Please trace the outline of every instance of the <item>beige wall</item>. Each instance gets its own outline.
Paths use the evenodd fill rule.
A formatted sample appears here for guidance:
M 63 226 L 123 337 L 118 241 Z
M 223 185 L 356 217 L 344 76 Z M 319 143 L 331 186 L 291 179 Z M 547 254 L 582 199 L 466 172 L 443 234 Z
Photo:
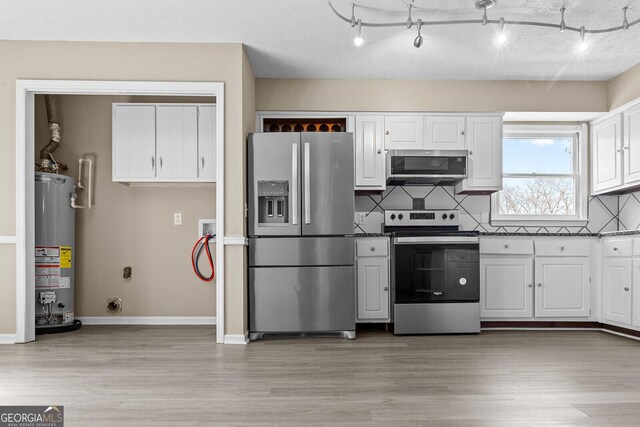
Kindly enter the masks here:
M 612 110 L 636 99 L 640 97 L 640 63 L 620 75 L 609 82 L 609 109 Z
M 256 83 L 256 110 L 360 111 L 472 111 L 587 112 L 608 112 L 607 82 L 585 82 L 563 81 L 551 82 L 529 81 L 439 81 L 417 80 L 345 80 L 260 79 Z
M 189 185 L 179 187 L 157 184 L 150 186 L 128 186 L 111 181 L 112 161 L 112 102 L 215 102 L 214 98 L 185 98 L 110 96 L 56 96 L 59 117 L 63 131 L 61 147 L 55 152 L 55 159 L 69 165 L 68 176 L 77 177 L 77 158 L 86 156 L 94 159 L 94 206 L 90 211 L 76 210 L 76 308 L 76 316 L 106 316 L 106 298 L 119 297 L 123 299 L 123 311 L 114 316 L 215 316 L 215 285 L 202 283 L 193 275 L 189 256 L 195 240 L 199 218 L 215 218 L 215 188 L 212 183 L 209 187 Z M 40 149 L 49 141 L 44 96 L 40 95 L 36 97 L 36 161 Z M 183 226 L 173 226 L 173 212 L 183 213 Z M 133 274 L 130 280 L 123 279 L 122 271 L 125 266 L 132 266 Z
M 15 235 L 15 229 L 15 113 L 15 79 L 141 80 L 154 81 L 221 81 L 225 83 L 225 162 L 227 166 L 225 177 L 225 192 L 230 196 L 225 205 L 227 235 L 242 235 L 244 228 L 243 203 L 233 195 L 244 194 L 243 180 L 236 177 L 244 175 L 244 161 L 242 154 L 244 139 L 242 95 L 243 83 L 243 47 L 239 44 L 118 43 L 7 41 L 0 41 L 0 149 L 6 161 L 0 169 L 0 201 L 0 235 Z M 0 271 L 0 334 L 15 334 L 15 246 L 2 247 L 3 254 Z M 236 248 L 225 249 L 227 257 L 226 289 L 229 293 L 239 288 L 243 296 L 246 288 L 244 251 Z M 227 311 L 244 311 L 244 300 L 226 299 Z M 245 324 L 232 317 L 226 327 L 227 331 L 243 330 Z

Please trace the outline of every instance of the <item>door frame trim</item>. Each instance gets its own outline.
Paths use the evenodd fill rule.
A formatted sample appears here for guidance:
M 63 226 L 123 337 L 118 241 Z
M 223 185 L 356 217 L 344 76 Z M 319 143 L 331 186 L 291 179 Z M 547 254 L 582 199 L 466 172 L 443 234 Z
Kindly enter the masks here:
M 36 94 L 84 95 L 154 95 L 177 96 L 215 96 L 217 105 L 216 154 L 217 179 L 216 186 L 216 206 L 217 236 L 224 236 L 224 103 L 224 82 L 120 81 L 86 80 L 33 80 L 17 79 L 16 84 L 16 271 L 16 342 L 23 343 L 35 340 L 35 305 L 27 302 L 35 300 L 34 265 L 35 222 L 33 161 L 35 149 L 35 139 L 34 130 L 35 118 L 34 103 Z M 224 342 L 224 245 L 224 238 L 217 237 L 216 242 L 216 315 L 217 319 L 216 340 L 219 344 Z

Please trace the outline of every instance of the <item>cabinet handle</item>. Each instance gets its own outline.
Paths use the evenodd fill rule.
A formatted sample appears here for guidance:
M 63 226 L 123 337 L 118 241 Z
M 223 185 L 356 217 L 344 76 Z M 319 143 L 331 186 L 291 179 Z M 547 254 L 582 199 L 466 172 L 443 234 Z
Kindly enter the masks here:
M 618 251 L 618 248 L 616 247 L 613 248 L 614 251 Z
M 205 166 L 205 160 L 204 156 L 201 156 L 201 170 L 204 170 Z
M 622 148 L 625 150 L 628 150 L 630 148 L 627 146 Z
M 620 153 L 622 150 L 621 149 L 617 149 L 616 152 Z
M 538 283 L 537 285 L 538 287 L 542 287 L 542 283 Z
M 382 154 L 382 150 L 378 150 L 377 153 L 378 154 Z
M 629 287 L 625 287 L 624 289 L 625 291 L 629 291 L 631 289 Z
M 528 286 L 529 288 L 533 287 L 533 284 L 528 284 Z
M 153 170 L 155 167 L 155 160 L 154 156 L 151 156 L 151 164 Z
M 390 134 L 389 130 L 386 130 L 385 133 L 385 135 L 389 135 Z
M 465 136 L 463 135 L 465 135 L 465 131 L 463 131 L 465 130 L 461 131 L 461 135 Z
M 159 158 L 159 165 L 161 169 L 163 166 L 163 159 L 161 155 Z
M 375 247 L 371 247 L 370 249 L 372 252 L 375 251 Z
M 384 287 L 384 291 L 388 291 L 388 287 Z
M 504 246 L 505 249 L 509 248 L 509 246 L 510 245 L 506 244 Z
M 469 151 L 469 154 L 470 156 L 473 155 L 473 151 Z
M 564 251 L 565 249 L 564 245 L 563 247 L 562 245 L 560 248 L 561 251 Z

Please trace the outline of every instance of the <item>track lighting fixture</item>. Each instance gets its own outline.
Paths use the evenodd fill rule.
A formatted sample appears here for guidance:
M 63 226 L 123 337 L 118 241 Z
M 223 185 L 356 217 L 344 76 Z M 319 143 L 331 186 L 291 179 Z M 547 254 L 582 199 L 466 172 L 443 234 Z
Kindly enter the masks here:
M 416 48 L 420 48 L 422 46 L 423 42 L 423 38 L 421 35 L 422 20 L 420 19 L 418 19 L 417 24 L 418 32 L 417 36 L 414 40 L 414 45 Z
M 476 24 L 486 25 L 491 24 L 498 24 L 500 28 L 500 33 L 497 40 L 499 44 L 505 43 L 508 37 L 504 30 L 504 25 L 550 28 L 556 28 L 563 32 L 570 31 L 579 33 L 581 38 L 579 50 L 583 52 L 589 49 L 589 44 L 586 39 L 586 34 L 604 34 L 619 31 L 625 31 L 640 23 L 640 18 L 629 22 L 627 15 L 628 7 L 623 7 L 623 22 L 621 26 L 588 30 L 584 27 L 567 26 L 565 20 L 566 7 L 559 8 L 561 19 L 559 24 L 538 21 L 514 20 L 506 20 L 502 17 L 498 20 L 490 20 L 487 15 L 487 8 L 496 7 L 498 0 L 476 0 L 475 5 L 478 10 L 482 11 L 482 18 L 473 20 L 466 19 L 452 20 L 423 21 L 419 18 L 415 23 L 412 18 L 413 2 L 408 5 L 409 10 L 406 22 L 364 22 L 360 19 L 356 19 L 355 14 L 356 3 L 351 3 L 351 17 L 347 17 L 338 12 L 329 0 L 329 6 L 338 18 L 357 28 L 358 33 L 354 40 L 355 46 L 360 46 L 365 42 L 362 33 L 362 26 L 376 28 L 405 26 L 410 30 L 416 23 L 418 27 L 418 34 L 414 41 L 414 46 L 419 48 L 422 44 L 421 27 L 425 25 L 442 26 Z
M 500 33 L 497 40 L 500 44 L 504 44 L 507 40 L 507 36 L 505 32 L 504 31 L 504 18 L 501 17 L 499 21 L 500 25 Z
M 357 29 L 358 33 L 356 37 L 354 39 L 354 45 L 357 47 L 361 46 L 364 42 L 364 39 L 362 35 L 362 22 L 359 18 L 356 22 Z
M 585 31 L 586 31 L 584 26 L 580 27 L 581 42 L 579 46 L 579 50 L 582 52 L 584 52 L 588 50 L 589 46 L 585 39 Z

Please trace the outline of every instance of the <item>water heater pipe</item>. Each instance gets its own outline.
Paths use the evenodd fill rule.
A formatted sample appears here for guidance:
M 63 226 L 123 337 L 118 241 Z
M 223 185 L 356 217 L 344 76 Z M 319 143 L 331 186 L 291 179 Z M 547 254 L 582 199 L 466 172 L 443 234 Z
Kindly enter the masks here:
M 83 190 L 87 189 L 87 202 L 86 206 L 76 204 L 77 197 L 78 197 L 77 193 L 73 193 L 71 197 L 71 206 L 76 209 L 90 209 L 92 206 L 92 187 L 93 183 L 92 164 L 92 160 L 88 158 L 79 158 L 77 188 Z M 86 186 L 83 182 L 83 164 L 87 163 L 88 173 L 88 180 Z

